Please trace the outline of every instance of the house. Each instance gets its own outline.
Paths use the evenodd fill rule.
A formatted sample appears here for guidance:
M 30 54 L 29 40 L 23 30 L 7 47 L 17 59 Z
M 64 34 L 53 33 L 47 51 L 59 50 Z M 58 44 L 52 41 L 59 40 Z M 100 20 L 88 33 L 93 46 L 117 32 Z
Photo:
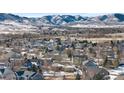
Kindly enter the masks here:
M 91 60 L 87 60 L 82 63 L 82 67 L 84 75 L 84 78 L 87 79 L 92 79 L 97 72 L 99 71 L 99 67 L 96 63 L 95 61 L 90 59 Z
M 83 47 L 84 46 L 80 43 L 77 43 L 75 47 L 77 49 L 82 49 Z
M 63 65 L 59 63 L 54 63 L 52 65 L 51 64 L 52 70 L 57 71 L 59 71 L 64 69 L 64 65 Z
M 28 68 L 32 68 L 34 64 L 36 67 L 40 67 L 44 64 L 41 62 L 42 61 L 36 58 L 31 58 L 33 59 L 26 59 L 25 64 L 24 62 L 24 66 Z
M 6 64 L 5 63 L 1 63 L 0 61 L 0 67 L 1 69 L 6 68 Z
M 53 61 L 53 58 L 49 57 L 44 57 L 40 59 L 40 61 L 42 65 L 46 65 L 47 66 L 52 65 Z
M 16 66 L 21 66 L 24 61 L 21 57 L 20 59 L 17 58 L 13 59 L 15 58 L 12 58 L 8 59 L 8 61 L 11 67 Z
M 94 60 L 90 59 L 92 60 L 88 60 L 84 62 L 83 63 L 83 67 L 82 65 L 83 69 L 83 72 L 85 76 L 83 77 L 86 79 L 92 79 L 97 80 L 98 79 L 99 80 L 108 79 L 107 75 L 108 77 L 109 73 L 107 70 L 107 69 L 104 68 L 97 65 L 97 64 Z
M 14 73 L 10 68 L 6 67 L 0 67 L 0 79 L 8 80 L 12 80 L 16 79 L 16 77 Z
M 16 78 L 18 80 L 43 80 L 44 79 L 43 74 L 42 74 L 38 72 L 26 71 L 20 71 L 22 70 L 15 72 Z
M 119 64 L 124 64 L 124 58 L 120 58 Z
M 11 65 L 12 66 L 21 66 L 23 64 L 21 63 L 25 61 L 23 60 L 21 54 L 19 53 L 14 52 L 8 59 L 8 61 Z
M 88 56 L 84 54 L 73 54 L 73 61 L 75 62 L 79 62 L 80 64 L 83 60 L 84 61 L 88 59 Z
M 74 72 L 75 70 L 74 66 L 69 65 L 65 65 L 67 66 L 64 66 L 64 71 L 67 72 Z
M 103 68 L 99 68 L 99 70 L 93 78 L 95 80 L 102 80 L 111 79 L 107 76 L 109 76 L 109 73 L 105 68 L 101 67 Z

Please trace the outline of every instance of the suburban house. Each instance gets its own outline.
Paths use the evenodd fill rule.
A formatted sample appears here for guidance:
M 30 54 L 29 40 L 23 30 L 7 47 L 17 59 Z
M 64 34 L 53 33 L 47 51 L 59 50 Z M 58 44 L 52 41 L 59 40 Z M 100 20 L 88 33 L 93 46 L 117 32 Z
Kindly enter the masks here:
M 4 64 L 0 64 L 0 79 L 11 80 L 16 79 L 16 77 L 14 73 L 10 68 L 5 66 Z
M 43 80 L 44 78 L 43 79 L 43 74 L 37 72 L 27 71 L 17 71 L 16 73 L 15 71 L 16 79 L 19 80 Z
M 99 71 L 99 67 L 94 60 L 87 60 L 83 62 L 82 65 L 83 72 L 85 76 L 85 79 L 92 79 L 97 72 Z

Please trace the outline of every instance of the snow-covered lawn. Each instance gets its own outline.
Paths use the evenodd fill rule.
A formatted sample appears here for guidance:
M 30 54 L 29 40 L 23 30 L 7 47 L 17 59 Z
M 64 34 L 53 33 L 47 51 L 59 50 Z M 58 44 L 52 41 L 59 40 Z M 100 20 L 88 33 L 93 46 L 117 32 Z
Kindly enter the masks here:
M 116 79 L 116 77 L 120 75 L 124 75 L 124 65 L 122 66 L 120 66 L 114 69 L 110 70 L 108 70 L 110 74 L 109 77 L 110 75 L 110 80 L 112 80 Z

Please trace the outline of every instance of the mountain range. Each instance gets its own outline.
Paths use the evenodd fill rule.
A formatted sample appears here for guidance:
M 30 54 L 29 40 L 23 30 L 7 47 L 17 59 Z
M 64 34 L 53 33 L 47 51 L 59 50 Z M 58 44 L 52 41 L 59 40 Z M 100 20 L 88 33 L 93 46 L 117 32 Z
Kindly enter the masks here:
M 8 13 L 0 13 L 0 30 L 16 30 L 14 29 L 19 30 L 19 29 L 22 30 L 26 30 L 28 29 L 33 30 L 37 28 L 37 26 L 73 26 L 71 27 L 78 25 L 82 25 L 80 26 L 87 25 L 104 26 L 108 25 L 106 26 L 112 25 L 110 26 L 115 25 L 113 26 L 118 25 L 124 25 L 124 14 L 118 13 L 102 15 L 93 17 L 85 17 L 78 15 L 52 15 L 42 16 L 38 18 L 33 18 L 23 17 L 16 15 Z
M 22 17 L 17 15 L 4 13 L 0 13 L 0 22 L 8 20 L 13 21 L 18 23 L 31 24 L 39 25 L 41 24 L 56 25 L 72 24 L 78 23 L 83 24 L 107 24 L 105 25 L 114 24 L 124 24 L 124 14 L 119 13 L 111 14 L 103 15 L 92 17 L 85 17 L 78 15 L 72 16 L 74 15 L 53 15 L 43 16 L 38 18 L 34 18 Z

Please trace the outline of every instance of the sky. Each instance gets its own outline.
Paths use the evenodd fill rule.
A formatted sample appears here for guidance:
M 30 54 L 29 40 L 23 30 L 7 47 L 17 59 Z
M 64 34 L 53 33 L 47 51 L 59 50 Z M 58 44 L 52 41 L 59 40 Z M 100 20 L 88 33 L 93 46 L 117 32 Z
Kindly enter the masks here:
M 101 15 L 107 14 L 105 13 L 15 13 L 13 14 L 25 17 L 41 17 L 47 15 L 78 15 L 91 17 Z

